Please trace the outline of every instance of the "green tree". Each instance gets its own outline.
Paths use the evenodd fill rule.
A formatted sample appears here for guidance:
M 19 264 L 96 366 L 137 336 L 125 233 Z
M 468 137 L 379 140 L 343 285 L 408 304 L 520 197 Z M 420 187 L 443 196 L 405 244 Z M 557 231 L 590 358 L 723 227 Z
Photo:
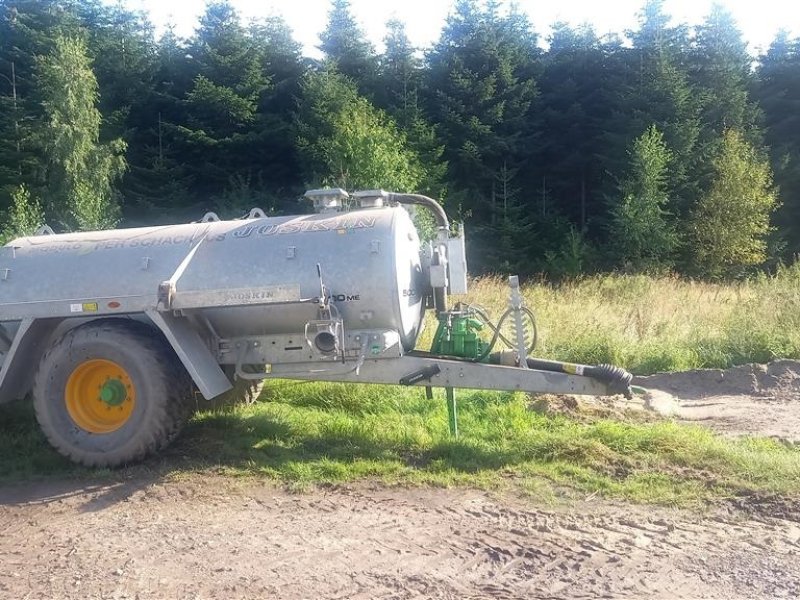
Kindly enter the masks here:
M 191 178 L 193 195 L 206 203 L 199 205 L 207 209 L 218 208 L 219 203 L 231 207 L 231 190 L 249 190 L 246 194 L 236 194 L 242 204 L 270 206 L 265 178 L 274 157 L 264 143 L 268 133 L 260 111 L 264 97 L 270 88 L 270 81 L 263 69 L 263 58 L 260 46 L 242 25 L 238 14 L 228 0 L 210 2 L 200 20 L 200 25 L 189 47 L 192 58 L 190 65 L 196 75 L 181 105 L 183 109 L 178 116 L 179 122 L 166 124 L 167 137 L 175 140 L 175 146 Z
M 713 159 L 714 179 L 708 193 L 699 200 L 692 217 L 692 239 L 695 271 L 703 275 L 717 277 L 741 273 L 744 268 L 762 264 L 766 258 L 767 237 L 771 230 L 770 218 L 777 205 L 776 192 L 772 185 L 772 173 L 768 163 L 738 131 L 728 130 L 723 135 L 718 155 Z
M 417 191 L 423 172 L 418 156 L 408 146 L 406 137 L 386 113 L 376 108 L 365 98 L 359 95 L 353 82 L 332 70 L 308 75 L 303 87 L 302 107 L 297 120 L 297 144 L 305 167 L 304 171 L 307 184 L 341 187 L 348 190 L 382 188 L 394 191 L 407 192 Z
M 75 35 L 79 33 L 79 27 L 76 17 L 64 9 L 63 3 L 53 0 L 0 0 L 0 213 L 12 205 L 12 194 L 22 182 L 39 191 L 43 162 L 34 142 L 34 125 L 43 118 L 42 102 L 35 84 L 36 57 L 51 52 L 55 37 L 59 35 Z
M 472 236 L 481 246 L 481 252 L 475 254 L 470 262 L 470 268 L 478 272 L 497 272 L 519 274 L 528 274 L 537 262 L 531 259 L 533 249 L 536 245 L 536 238 L 531 235 L 535 224 L 535 217 L 525 205 L 521 196 L 521 190 L 516 185 L 518 173 L 503 165 L 498 173 L 492 193 L 493 212 L 485 222 L 476 224 L 471 232 Z
M 386 23 L 387 33 L 384 39 L 385 51 L 378 59 L 377 84 L 374 93 L 374 100 L 377 105 L 397 116 L 399 124 L 405 125 L 402 119 L 413 119 L 419 111 L 419 94 L 423 81 L 423 65 L 408 37 L 404 23 L 393 18 Z
M 152 87 L 157 57 L 153 26 L 145 13 L 126 9 L 120 0 L 112 4 L 98 0 L 84 0 L 75 5 L 76 13 L 86 31 L 86 39 L 93 70 L 97 79 L 100 93 L 98 107 L 104 118 L 101 134 L 104 138 L 122 136 L 126 141 L 136 143 L 135 137 L 136 131 L 133 126 Z
M 173 25 L 169 25 L 157 43 L 154 71 L 150 79 L 150 85 L 138 103 L 134 104 L 129 119 L 127 162 L 129 167 L 120 186 L 125 203 L 123 209 L 126 221 L 136 223 L 172 222 L 196 215 L 202 208 L 190 209 L 193 199 L 191 166 L 187 161 L 182 136 L 176 132 L 175 123 L 180 123 L 185 117 L 184 98 L 191 88 L 196 74 L 184 42 L 176 36 Z
M 39 61 L 37 82 L 43 102 L 45 116 L 38 133 L 47 161 L 46 189 L 49 208 L 67 226 L 86 230 L 113 227 L 118 221 L 119 209 L 116 201 L 113 183 L 125 170 L 124 150 L 126 146 L 122 140 L 114 140 L 106 144 L 100 143 L 101 114 L 97 108 L 98 88 L 84 40 L 76 38 L 57 37 L 53 51 Z
M 24 162 L 33 158 L 29 153 L 25 152 L 25 123 L 23 119 L 24 113 L 22 101 L 16 90 L 16 73 L 12 62 L 12 68 L 8 75 L 0 73 L 0 88 L 3 92 L 0 96 L 0 211 L 6 208 L 17 183 L 22 180 L 25 172 L 31 170 L 23 167 Z
M 746 43 L 732 13 L 720 4 L 714 4 L 709 14 L 701 25 L 697 27 L 691 59 L 691 77 L 702 104 L 701 120 L 703 124 L 702 141 L 708 148 L 707 156 L 717 153 L 713 142 L 719 142 L 725 130 L 734 129 L 741 132 L 751 143 L 760 144 L 760 139 L 757 127 L 758 109 L 749 97 L 752 57 L 748 54 Z
M 787 244 L 787 256 L 800 255 L 800 179 L 800 38 L 790 39 L 785 32 L 781 32 L 772 43 L 766 54 L 761 58 L 755 94 L 764 113 L 765 141 L 770 150 L 776 183 L 779 189 L 782 205 L 776 214 L 776 224 L 783 239 Z
M 431 124 L 428 116 L 421 103 L 422 87 L 424 83 L 424 66 L 407 36 L 404 24 L 397 20 L 390 20 L 387 24 L 387 34 L 384 40 L 386 48 L 384 53 L 380 56 L 374 96 L 374 105 L 384 110 L 394 119 L 399 127 L 405 134 L 410 148 L 419 156 L 424 172 L 418 191 L 440 199 L 446 198 L 446 183 L 447 165 L 443 157 L 445 149 L 439 137 L 436 127 Z
M 497 2 L 491 2 L 484 6 L 476 0 L 458 0 L 446 23 L 442 36 L 428 56 L 429 67 L 426 85 L 428 112 L 436 123 L 445 147 L 444 157 L 448 164 L 449 193 L 453 201 L 461 205 L 463 213 L 478 222 L 484 222 L 496 213 L 496 179 L 503 168 L 527 174 L 532 144 L 530 120 L 532 104 L 537 94 L 535 81 L 539 53 L 536 37 L 527 18 L 513 7 L 507 14 L 501 14 Z
M 685 25 L 669 26 L 670 18 L 663 10 L 664 0 L 649 0 L 640 13 L 638 29 L 630 34 L 634 47 L 629 53 L 628 60 L 632 66 L 630 83 L 622 89 L 624 96 L 620 102 L 624 106 L 625 134 L 631 139 L 653 123 L 663 134 L 665 143 L 672 151 L 670 167 L 666 175 L 666 184 L 670 199 L 669 210 L 680 216 L 686 216 L 699 195 L 697 183 L 691 175 L 696 161 L 696 151 L 701 128 L 700 121 L 700 102 L 690 82 L 687 64 L 689 43 L 688 29 Z
M 309 67 L 309 61 L 303 57 L 301 45 L 293 38 L 291 29 L 282 18 L 272 17 L 252 26 L 250 34 L 258 48 L 262 63 L 262 72 L 269 78 L 270 86 L 262 94 L 259 108 L 258 135 L 254 145 L 254 151 L 268 168 L 268 186 L 276 198 L 284 197 L 288 203 L 296 198 L 300 179 L 300 165 L 294 137 L 294 117 L 304 75 Z
M 352 13 L 350 0 L 331 0 L 331 7 L 328 14 L 328 21 L 326 27 L 320 35 L 321 43 L 319 47 L 325 55 L 327 59 L 333 63 L 338 71 L 355 82 L 362 94 L 370 95 L 377 66 L 375 50 L 368 37 L 356 20 Z
M 299 93 L 302 79 L 308 67 L 308 61 L 303 57 L 301 44 L 294 39 L 291 29 L 283 18 L 274 16 L 251 25 L 250 35 L 257 48 L 261 61 L 262 72 L 266 74 L 271 84 L 262 97 L 267 109 L 274 112 L 283 111 L 287 113 L 294 109 L 295 100 Z
M 245 130 L 253 123 L 262 94 L 267 88 L 269 83 L 262 70 L 262 63 L 258 48 L 242 26 L 237 12 L 227 0 L 208 3 L 191 50 L 198 74 L 193 87 L 186 97 L 189 120 L 197 136 L 208 136 L 210 142 L 231 136 L 237 132 Z
M 532 189 L 540 190 L 540 214 L 545 215 L 554 211 L 569 219 L 583 234 L 588 231 L 591 223 L 603 217 L 605 209 L 604 192 L 611 187 L 607 173 L 617 173 L 624 166 L 625 152 L 631 138 L 626 134 L 623 140 L 615 139 L 627 124 L 627 115 L 618 90 L 623 89 L 627 73 L 621 56 L 625 50 L 617 40 L 602 41 L 590 26 L 574 28 L 564 23 L 555 23 L 550 39 L 550 48 L 543 60 L 544 68 L 537 82 L 541 93 L 535 118 L 540 135 L 534 149 L 531 171 L 537 178 L 529 183 Z M 615 124 L 620 115 L 625 115 L 625 124 Z
M 19 185 L 12 193 L 12 203 L 8 220 L 0 234 L 0 245 L 16 237 L 32 235 L 44 222 L 44 213 L 38 200 L 32 197 L 29 191 L 24 185 Z
M 642 135 L 635 140 L 629 152 L 630 158 L 629 172 L 619 187 L 619 196 L 611 205 L 611 228 L 609 235 L 618 263 L 634 271 L 658 271 L 671 266 L 671 259 L 675 251 L 678 240 L 674 225 L 666 208 L 669 201 L 667 190 L 668 172 L 673 158 L 664 140 L 664 135 L 652 124 Z

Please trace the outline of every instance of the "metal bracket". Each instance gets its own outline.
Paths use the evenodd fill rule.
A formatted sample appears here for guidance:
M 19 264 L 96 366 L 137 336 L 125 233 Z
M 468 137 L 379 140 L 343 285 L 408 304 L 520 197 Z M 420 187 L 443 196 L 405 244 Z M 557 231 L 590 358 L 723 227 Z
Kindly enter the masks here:
M 31 380 L 34 370 L 31 366 L 36 364 L 44 349 L 44 344 L 61 319 L 45 319 L 25 318 L 21 322 L 0 366 L 0 404 L 20 398 L 29 391 Z
M 454 389 L 451 386 L 446 388 L 446 395 L 448 414 L 448 420 L 450 432 L 454 438 L 458 438 L 457 408 Z
M 7 353 L 12 345 L 12 339 L 10 335 L 4 327 L 0 323 L 0 353 Z
M 55 235 L 54 230 L 50 226 L 46 225 L 43 225 L 35 230 L 34 235 L 35 236 Z
M 259 219 L 267 217 L 266 213 L 260 208 L 255 207 L 248 213 L 247 219 Z
M 157 304 L 158 309 L 166 311 L 171 310 L 177 290 L 177 283 L 182 276 L 206 238 L 207 234 L 204 234 L 183 259 L 169 280 L 160 283 L 158 287 Z

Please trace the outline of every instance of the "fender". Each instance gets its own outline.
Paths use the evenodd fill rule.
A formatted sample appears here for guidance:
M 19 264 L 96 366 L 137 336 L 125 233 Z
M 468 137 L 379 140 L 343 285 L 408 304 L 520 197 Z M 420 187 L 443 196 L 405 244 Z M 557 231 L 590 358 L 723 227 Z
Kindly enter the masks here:
M 59 318 L 27 318 L 22 320 L 0 367 L 0 404 L 6 403 L 24 397 L 30 389 L 33 376 L 39 361 L 55 328 L 63 320 Z
M 214 356 L 190 322 L 184 317 L 175 317 L 171 313 L 154 310 L 149 310 L 145 313 L 166 337 L 203 396 L 208 400 L 230 390 L 233 386 L 220 367 Z

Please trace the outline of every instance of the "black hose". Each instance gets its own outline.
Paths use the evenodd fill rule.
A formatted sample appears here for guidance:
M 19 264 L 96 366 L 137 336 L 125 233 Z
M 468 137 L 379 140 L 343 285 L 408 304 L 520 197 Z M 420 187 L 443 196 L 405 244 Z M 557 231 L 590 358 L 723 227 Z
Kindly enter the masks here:
M 592 366 L 573 364 L 534 358 L 527 358 L 527 368 L 544 371 L 585 376 L 605 384 L 610 394 L 622 394 L 629 398 L 632 397 L 631 384 L 633 379 L 633 375 L 620 367 L 607 364 Z M 501 353 L 494 353 L 489 356 L 489 362 L 493 364 L 501 364 Z
M 514 313 L 514 309 L 510 308 L 505 311 L 501 316 L 496 325 L 491 321 L 486 313 L 482 308 L 474 306 L 469 306 L 469 308 L 475 311 L 478 315 L 482 317 L 486 325 L 488 325 L 493 332 L 493 336 L 485 351 L 479 357 L 475 359 L 475 362 L 482 362 L 490 355 L 498 340 L 502 341 L 511 348 L 515 348 L 515 343 L 508 340 L 502 333 L 502 326 L 505 320 Z M 530 344 L 525 350 L 526 355 L 531 354 L 534 350 L 538 341 L 538 332 L 534 313 L 526 307 L 522 307 L 522 312 L 529 318 L 532 331 L 532 338 Z
M 623 368 L 608 364 L 602 364 L 595 366 L 591 366 L 584 369 L 584 375 L 603 382 L 607 385 L 610 392 L 616 394 L 622 394 L 629 398 L 632 398 L 632 392 L 630 387 L 634 376 Z

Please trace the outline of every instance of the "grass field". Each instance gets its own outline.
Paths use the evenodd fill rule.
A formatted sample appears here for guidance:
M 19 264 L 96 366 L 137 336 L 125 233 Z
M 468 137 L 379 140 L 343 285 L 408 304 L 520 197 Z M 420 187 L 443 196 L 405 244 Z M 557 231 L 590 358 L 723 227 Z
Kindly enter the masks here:
M 235 476 L 265 477 L 296 486 L 370 479 L 402 484 L 463 485 L 522 490 L 541 498 L 557 494 L 603 495 L 647 502 L 684 504 L 728 496 L 757 493 L 800 496 L 800 448 L 764 439 L 728 440 L 703 429 L 627 415 L 614 419 L 595 414 L 571 416 L 544 414 L 530 410 L 530 399 L 519 393 L 462 393 L 459 397 L 461 438 L 450 438 L 443 396 L 428 401 L 420 389 L 307 383 L 277 382 L 269 385 L 258 404 L 226 412 L 200 412 L 168 452 L 132 470 L 168 475 L 211 469 Z M 538 314 L 542 356 L 582 362 L 615 362 L 640 373 L 768 360 L 777 357 L 800 357 L 800 267 L 758 281 L 727 286 L 640 277 L 598 277 L 558 286 L 528 285 L 524 295 Z M 99 476 L 71 466 L 51 451 L 36 428 L 29 405 L 0 406 L 0 480 L 15 480 L 50 475 Z M 498 315 L 505 306 L 506 290 L 502 280 L 485 279 L 474 282 L 470 298 Z
M 793 266 L 780 269 L 776 275 L 732 284 L 715 284 L 671 278 L 653 278 L 645 276 L 596 276 L 558 285 L 530 284 L 523 289 L 527 302 L 536 311 L 541 341 L 536 354 L 547 358 L 588 363 L 610 362 L 627 368 L 637 374 L 715 367 L 723 368 L 749 362 L 767 362 L 776 358 L 800 358 L 800 262 Z M 499 279 L 486 278 L 473 282 L 467 301 L 481 304 L 497 315 L 506 308 L 506 283 Z

